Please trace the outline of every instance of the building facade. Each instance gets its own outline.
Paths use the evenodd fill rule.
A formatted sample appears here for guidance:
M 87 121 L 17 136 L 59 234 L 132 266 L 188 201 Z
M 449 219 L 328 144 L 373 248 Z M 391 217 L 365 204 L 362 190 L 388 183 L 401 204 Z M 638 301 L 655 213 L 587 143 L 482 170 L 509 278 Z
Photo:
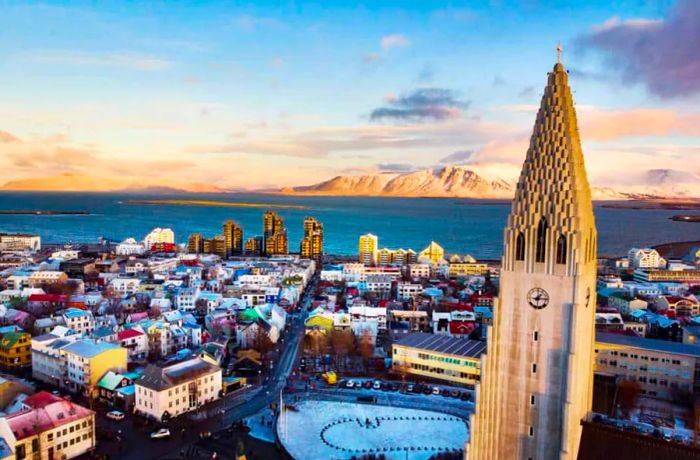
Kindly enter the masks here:
M 225 242 L 225 246 L 226 256 L 229 257 L 235 255 L 241 255 L 243 252 L 243 227 L 233 220 L 228 220 L 224 222 L 222 231 Z
M 378 247 L 378 236 L 369 233 L 360 236 L 358 246 L 358 258 L 359 262 L 365 265 L 376 265 L 378 261 L 377 259 Z
M 467 459 L 573 459 L 577 457 L 581 433 L 581 420 L 591 408 L 593 381 L 593 357 L 596 272 L 596 228 L 571 91 L 568 85 L 568 74 L 559 61 L 549 75 L 504 234 L 504 250 L 500 280 L 500 293 L 492 325 L 488 330 L 488 351 L 485 355 L 482 381 L 477 388 L 476 407 L 471 419 L 471 436 L 466 448 Z
M 300 244 L 300 253 L 301 257 L 309 258 L 315 260 L 319 263 L 322 261 L 323 253 L 323 249 L 324 233 L 323 224 L 319 222 L 316 218 L 310 216 L 305 218 L 304 223 L 304 235 Z

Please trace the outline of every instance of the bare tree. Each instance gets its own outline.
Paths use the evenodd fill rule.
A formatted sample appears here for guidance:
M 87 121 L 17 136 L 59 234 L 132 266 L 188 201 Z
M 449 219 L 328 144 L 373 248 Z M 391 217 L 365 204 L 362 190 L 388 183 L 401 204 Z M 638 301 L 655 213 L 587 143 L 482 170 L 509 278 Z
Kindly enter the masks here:
M 357 344 L 359 354 L 366 360 L 374 355 L 374 347 L 372 334 L 369 330 L 365 329 L 361 334 L 358 340 L 358 346 Z
M 641 385 L 636 380 L 628 379 L 624 379 L 618 384 L 617 395 L 617 401 L 619 409 L 624 417 L 629 417 L 630 413 L 636 406 L 641 390 Z

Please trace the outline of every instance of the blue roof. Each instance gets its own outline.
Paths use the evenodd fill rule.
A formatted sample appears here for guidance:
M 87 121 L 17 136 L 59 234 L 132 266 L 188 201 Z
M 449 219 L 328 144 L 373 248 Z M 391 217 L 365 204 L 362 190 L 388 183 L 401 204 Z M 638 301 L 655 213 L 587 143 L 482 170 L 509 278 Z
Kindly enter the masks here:
M 595 341 L 603 343 L 622 345 L 656 351 L 694 356 L 700 358 L 700 347 L 698 346 L 662 340 L 643 338 L 643 337 L 619 334 L 597 332 Z
M 66 317 L 71 318 L 79 317 L 84 316 L 91 316 L 91 312 L 76 308 L 68 308 L 63 313 Z
M 116 392 L 121 393 L 125 395 L 131 395 L 135 394 L 135 385 L 131 384 L 117 389 Z
M 92 334 L 97 337 L 104 337 L 108 336 L 113 335 L 115 334 L 113 330 L 107 326 L 100 326 L 94 330 Z
M 5 439 L 0 437 L 0 458 L 12 457 L 13 452 Z
M 82 339 L 74 342 L 66 346 L 65 349 L 85 358 L 91 358 L 107 351 L 121 348 L 120 346 L 112 343 L 101 341 L 96 341 L 88 339 Z

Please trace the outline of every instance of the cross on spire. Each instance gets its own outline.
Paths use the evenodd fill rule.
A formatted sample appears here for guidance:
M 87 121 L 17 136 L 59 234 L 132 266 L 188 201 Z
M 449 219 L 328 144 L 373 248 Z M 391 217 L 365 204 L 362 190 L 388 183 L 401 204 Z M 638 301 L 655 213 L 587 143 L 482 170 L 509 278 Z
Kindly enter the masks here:
M 561 60 L 563 49 L 561 42 L 558 42 L 556 47 L 557 55 L 557 63 L 561 64 Z

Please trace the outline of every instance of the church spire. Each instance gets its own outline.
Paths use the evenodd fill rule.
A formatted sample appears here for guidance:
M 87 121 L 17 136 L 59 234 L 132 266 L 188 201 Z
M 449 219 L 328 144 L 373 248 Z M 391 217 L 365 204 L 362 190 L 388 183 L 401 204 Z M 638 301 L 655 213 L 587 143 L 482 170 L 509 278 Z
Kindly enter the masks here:
M 560 60 L 562 47 L 557 45 L 558 60 L 548 78 L 519 180 L 505 237 L 504 265 L 511 268 L 515 262 L 522 262 L 528 271 L 544 271 L 552 274 L 557 264 L 567 266 L 567 273 L 574 269 L 578 261 L 587 262 L 594 257 L 595 240 L 590 231 L 594 224 L 590 191 L 585 169 L 573 99 L 568 82 L 568 74 Z M 584 238 L 587 249 L 584 254 L 571 254 L 572 238 Z

